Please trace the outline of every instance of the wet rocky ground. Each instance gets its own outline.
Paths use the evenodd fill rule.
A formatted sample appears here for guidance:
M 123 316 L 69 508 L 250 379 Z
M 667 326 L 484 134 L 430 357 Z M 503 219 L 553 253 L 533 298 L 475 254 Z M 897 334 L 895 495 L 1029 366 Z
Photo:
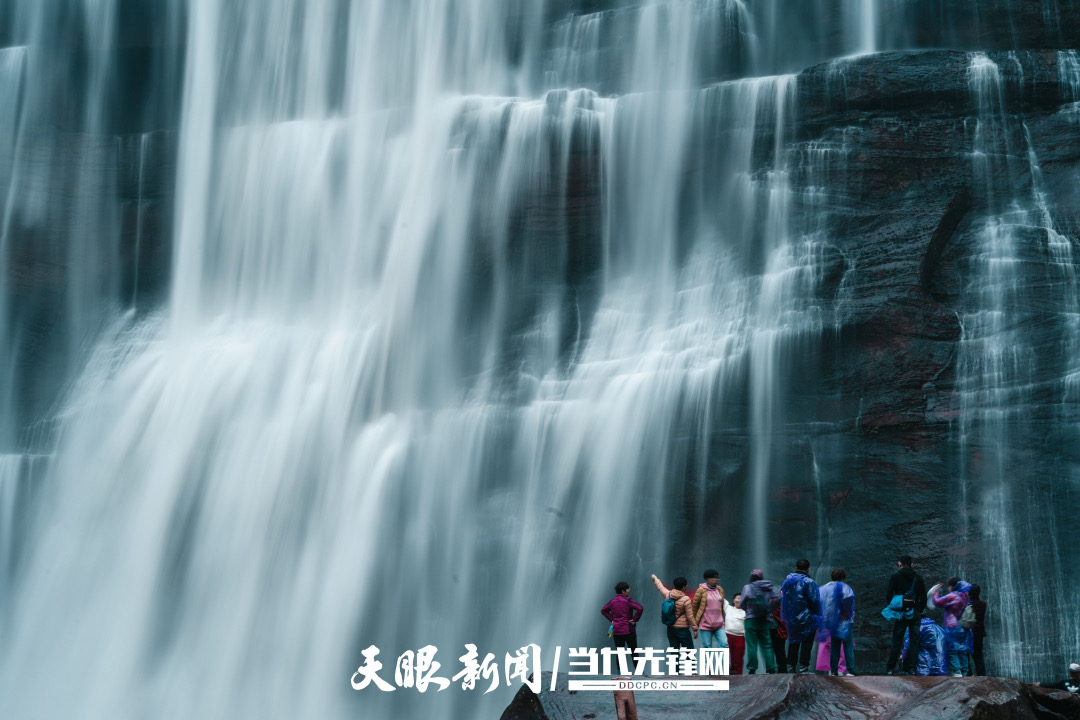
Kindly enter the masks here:
M 1049 720 L 1080 719 L 1080 698 L 1062 691 L 1052 691 L 1007 678 L 896 677 L 878 676 L 838 677 L 783 674 L 729 677 L 729 691 L 691 692 L 637 692 L 634 696 L 638 720 L 679 717 L 718 720 L 1025 720 Z M 550 675 L 545 677 L 543 692 L 537 695 L 524 686 L 501 716 L 501 720 L 624 720 L 617 713 L 615 699 L 612 692 L 570 692 L 565 679 L 560 677 L 555 692 L 549 692 Z

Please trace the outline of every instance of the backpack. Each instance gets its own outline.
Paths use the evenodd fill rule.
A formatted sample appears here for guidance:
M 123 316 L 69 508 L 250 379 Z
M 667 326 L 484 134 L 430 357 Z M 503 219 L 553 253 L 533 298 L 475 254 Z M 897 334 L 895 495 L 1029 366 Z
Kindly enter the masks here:
M 669 595 L 662 604 L 661 609 L 661 619 L 664 625 L 668 626 L 672 626 L 676 623 L 678 615 L 675 602 Z
M 959 619 L 959 627 L 966 629 L 971 629 L 976 623 L 976 616 L 972 605 L 968 604 L 964 609 Z
M 915 609 L 916 604 L 916 600 L 914 592 L 915 586 L 919 577 L 916 576 L 909 591 L 903 595 L 901 607 L 902 611 L 906 613 Z
M 768 610 L 769 599 L 764 593 L 760 591 L 749 599 L 749 608 L 754 611 L 754 617 L 758 619 L 768 619 L 771 615 Z

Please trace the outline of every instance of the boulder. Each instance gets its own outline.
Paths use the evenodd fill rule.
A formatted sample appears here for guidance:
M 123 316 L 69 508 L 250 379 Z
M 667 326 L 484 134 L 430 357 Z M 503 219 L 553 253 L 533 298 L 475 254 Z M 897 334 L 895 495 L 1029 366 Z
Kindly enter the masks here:
M 875 720 L 1080 720 L 1080 698 L 1061 691 L 1051 691 L 1007 678 L 985 677 L 899 677 L 877 676 L 844 677 L 781 674 L 775 675 L 729 676 L 729 691 L 688 692 L 666 691 L 634 693 L 639 720 L 673 717 L 705 717 L 714 720 Z M 523 686 L 501 716 L 501 720 L 612 720 L 617 716 L 612 692 L 569 692 L 564 678 L 560 678 L 555 692 L 547 692 L 551 676 L 546 674 L 543 691 L 538 695 Z

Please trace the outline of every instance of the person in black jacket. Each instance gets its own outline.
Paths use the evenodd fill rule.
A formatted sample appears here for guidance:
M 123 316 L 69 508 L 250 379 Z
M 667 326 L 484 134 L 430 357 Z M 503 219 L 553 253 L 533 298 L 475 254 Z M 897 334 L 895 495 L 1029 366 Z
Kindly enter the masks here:
M 896 620 L 894 624 L 892 644 L 885 673 L 892 676 L 903 647 L 905 632 L 909 639 L 909 650 L 903 662 L 902 672 L 913 676 L 921 648 L 920 641 L 920 627 L 922 611 L 926 601 L 926 589 L 923 579 L 914 571 L 912 557 L 904 555 L 898 558 L 898 571 L 890 577 L 886 597 L 886 603 L 890 603 L 895 595 L 905 595 L 911 590 L 915 597 L 915 607 L 911 618 Z
M 1068 669 L 1068 676 L 1066 679 L 1057 681 L 1034 683 L 1045 688 L 1063 690 L 1076 694 L 1080 694 L 1080 664 L 1072 663 Z
M 975 616 L 975 624 L 972 629 L 974 641 L 973 646 L 974 651 L 972 657 L 974 661 L 975 676 L 986 676 L 984 653 L 984 642 L 986 635 L 985 623 L 986 603 L 981 597 L 981 587 L 975 584 L 969 592 L 969 597 Z

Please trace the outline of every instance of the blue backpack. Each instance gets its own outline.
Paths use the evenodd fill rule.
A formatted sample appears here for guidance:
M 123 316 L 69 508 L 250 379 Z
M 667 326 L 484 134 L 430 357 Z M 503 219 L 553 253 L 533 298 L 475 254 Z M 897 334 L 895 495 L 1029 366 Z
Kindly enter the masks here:
M 663 603 L 661 609 L 661 619 L 664 625 L 669 626 L 673 626 L 677 619 L 676 602 L 669 596 Z

